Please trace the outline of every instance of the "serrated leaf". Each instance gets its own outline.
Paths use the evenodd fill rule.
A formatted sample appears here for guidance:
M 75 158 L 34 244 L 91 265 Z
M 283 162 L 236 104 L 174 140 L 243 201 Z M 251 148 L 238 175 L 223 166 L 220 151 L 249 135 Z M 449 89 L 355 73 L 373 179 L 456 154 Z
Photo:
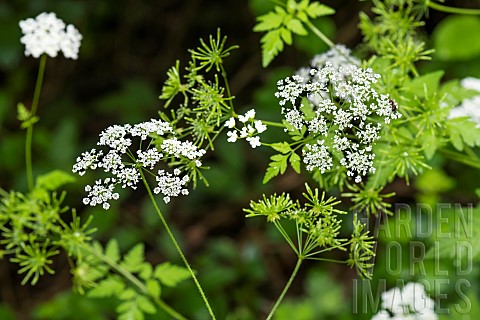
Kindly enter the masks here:
M 253 31 L 258 32 L 268 31 L 271 30 L 279 28 L 282 24 L 284 18 L 284 14 L 280 14 L 275 12 L 268 12 L 267 14 L 260 16 L 256 19 L 260 22 L 258 22 L 253 29 Z
M 118 262 L 120 259 L 120 253 L 118 243 L 116 240 L 117 239 L 111 239 L 107 244 L 105 250 L 105 255 L 109 258 L 114 262 Z
M 99 282 L 96 286 L 89 290 L 87 294 L 88 297 L 100 298 L 116 296 L 120 294 L 123 290 L 125 285 L 122 281 L 115 277 L 109 277 Z
M 286 23 L 286 27 L 294 33 L 300 35 L 307 35 L 308 33 L 308 32 L 303 26 L 302 22 L 299 20 L 295 18 L 291 18 L 293 19 L 289 19 Z
M 301 173 L 301 167 L 300 169 L 301 163 L 301 159 L 299 155 L 294 152 L 292 152 L 289 159 L 290 164 L 296 173 L 299 174 Z
M 453 145 L 457 150 L 462 151 L 464 143 L 472 147 L 476 146 L 480 146 L 480 128 L 476 127 L 476 123 L 472 121 L 467 117 L 463 117 L 459 118 L 450 119 L 446 124 L 447 132 Z
M 141 242 L 140 244 L 138 244 L 134 247 L 126 254 L 125 255 L 121 264 L 124 267 L 129 271 L 132 272 L 136 272 L 140 270 L 142 266 L 141 266 L 144 261 L 144 246 Z
M 139 269 L 139 275 L 142 279 L 146 280 L 150 278 L 153 272 L 153 268 L 150 263 L 146 262 L 143 262 Z
M 275 57 L 284 49 L 284 45 L 281 37 L 281 33 L 280 29 L 276 29 L 278 30 L 273 30 L 268 32 L 261 38 L 262 46 L 262 63 L 263 67 L 268 66 Z
M 136 299 L 132 301 L 126 301 L 120 304 L 115 310 L 119 313 L 118 320 L 144 320 L 144 316 L 142 311 L 140 310 L 137 302 Z
M 263 181 L 264 184 L 280 173 L 282 174 L 285 172 L 287 165 L 287 160 L 289 156 L 288 154 L 286 155 L 281 154 L 277 154 L 270 157 L 271 161 L 269 164 L 269 166 L 266 171 Z
M 161 264 L 156 267 L 154 273 L 154 277 L 159 280 L 163 284 L 167 286 L 174 287 L 180 282 L 191 277 L 190 273 L 187 269 L 180 266 L 170 264 L 169 261 Z
M 281 28 L 281 36 L 283 40 L 287 45 L 291 45 L 292 43 L 292 34 L 290 30 L 283 28 Z
M 137 302 L 140 309 L 144 312 L 150 314 L 154 314 L 156 311 L 156 309 L 153 303 L 147 298 L 143 296 L 139 296 L 137 299 Z
M 312 2 L 308 7 L 306 11 L 307 11 L 307 13 L 310 17 L 314 18 L 322 16 L 331 15 L 335 13 L 334 9 L 328 6 L 321 4 L 317 2 Z
M 121 294 L 117 297 L 121 300 L 130 300 L 134 299 L 137 295 L 137 292 L 131 288 L 129 288 L 121 292 Z
M 153 279 L 150 279 L 146 281 L 147 292 L 153 296 L 155 297 L 159 297 L 161 293 L 161 287 L 157 280 Z
M 440 70 L 433 72 L 415 78 L 408 83 L 404 85 L 402 89 L 410 93 L 415 96 L 419 97 L 423 97 L 430 96 L 437 92 L 441 79 L 445 71 Z
M 431 159 L 435 153 L 436 150 L 440 147 L 441 143 L 441 138 L 437 136 L 434 130 L 427 130 L 423 136 L 422 142 L 422 146 L 424 151 L 424 153 L 427 159 Z
M 75 182 L 76 178 L 71 174 L 61 170 L 54 170 L 50 172 L 39 176 L 38 176 L 36 180 L 36 188 L 41 189 L 52 191 L 57 189 L 65 184 Z
M 277 143 L 273 143 L 271 146 L 273 149 L 277 151 L 286 154 L 284 153 L 288 153 L 292 150 L 289 143 L 285 142 L 279 142 Z

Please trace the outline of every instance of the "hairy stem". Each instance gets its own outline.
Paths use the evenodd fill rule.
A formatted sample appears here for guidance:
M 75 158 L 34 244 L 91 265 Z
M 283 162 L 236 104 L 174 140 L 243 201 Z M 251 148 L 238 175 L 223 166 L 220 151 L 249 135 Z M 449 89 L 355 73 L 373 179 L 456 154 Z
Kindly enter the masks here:
M 33 190 L 34 183 L 32 165 L 32 148 L 33 128 L 34 124 L 30 122 L 30 124 L 27 128 L 25 150 L 25 156 L 26 170 L 28 186 L 29 190 Z M 31 104 L 30 118 L 35 117 L 38 106 L 44 75 L 47 57 L 47 55 L 43 54 L 40 59 L 39 67 L 37 77 L 32 105 Z
M 143 181 L 148 193 L 154 207 L 157 212 L 160 219 L 163 225 L 167 232 L 170 239 L 174 245 L 182 260 L 189 272 L 195 284 L 212 319 L 216 319 L 212 309 L 204 292 L 196 276 L 178 243 L 171 230 L 156 202 L 156 201 L 149 185 L 143 173 L 143 169 L 139 169 Z
M 299 257 L 294 269 L 286 285 L 283 290 L 272 309 L 269 314 L 266 320 L 271 320 L 276 310 L 281 303 L 286 293 L 290 287 L 293 281 L 297 274 L 303 260 L 303 258 Z
M 459 8 L 442 5 L 428 0 L 427 4 L 429 7 L 438 11 L 449 13 L 459 14 L 470 15 L 480 15 L 480 9 Z
M 146 286 L 137 277 L 108 257 L 94 250 L 88 245 L 84 245 L 83 248 L 88 252 L 104 262 L 138 288 L 140 292 L 144 294 L 149 295 L 155 302 L 158 306 L 175 319 L 180 320 L 185 320 L 187 319 L 167 304 L 161 299 L 159 297 L 153 296 L 149 293 Z

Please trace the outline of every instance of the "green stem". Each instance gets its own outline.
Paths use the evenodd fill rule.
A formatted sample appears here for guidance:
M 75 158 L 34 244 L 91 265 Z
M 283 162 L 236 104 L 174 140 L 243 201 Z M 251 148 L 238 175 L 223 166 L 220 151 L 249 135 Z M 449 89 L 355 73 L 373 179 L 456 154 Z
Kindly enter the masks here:
M 480 168 L 480 161 L 477 160 L 479 159 L 473 159 L 470 157 L 458 152 L 442 148 L 440 151 L 442 153 L 446 156 L 456 161 L 478 169 Z
M 311 22 L 307 20 L 305 23 L 316 35 L 330 47 L 333 48 L 335 47 L 334 43 L 317 28 Z
M 268 126 L 278 127 L 285 128 L 285 125 L 282 123 L 273 122 L 269 121 L 261 120 L 263 124 L 267 125 Z
M 30 124 L 27 128 L 25 149 L 25 153 L 26 171 L 27 177 L 28 187 L 30 191 L 34 188 L 34 183 L 32 165 L 32 147 L 33 129 L 34 123 L 30 123 Z M 47 57 L 47 55 L 43 54 L 40 59 L 39 67 L 37 77 L 32 105 L 31 104 L 30 118 L 35 117 L 37 109 L 41 91 L 44 75 Z
M 149 293 L 146 286 L 136 277 L 131 273 L 111 259 L 104 255 L 94 250 L 88 245 L 84 245 L 83 248 L 91 254 L 95 256 L 107 264 L 125 278 L 138 288 L 142 293 L 147 295 L 151 297 L 159 307 L 175 319 L 180 320 L 187 320 L 187 319 L 167 304 L 161 299 L 159 297 L 153 296 Z
M 189 272 L 195 284 L 212 319 L 216 319 L 212 309 L 204 292 L 196 276 L 179 245 L 157 204 L 153 194 L 149 185 L 143 173 L 143 169 L 140 169 L 141 178 L 146 188 L 152 203 L 163 225 L 167 232 L 170 239 L 174 245 L 182 260 Z
M 434 2 L 428 1 L 427 0 L 427 5 L 431 8 L 436 10 L 448 13 L 460 14 L 469 15 L 480 15 L 480 9 L 459 8 L 455 7 L 451 7 L 439 4 Z
M 272 309 L 269 314 L 266 320 L 271 320 L 276 310 L 281 303 L 286 293 L 290 287 L 293 281 L 297 274 L 303 260 L 301 257 L 299 257 L 295 267 L 286 285 L 283 290 Z

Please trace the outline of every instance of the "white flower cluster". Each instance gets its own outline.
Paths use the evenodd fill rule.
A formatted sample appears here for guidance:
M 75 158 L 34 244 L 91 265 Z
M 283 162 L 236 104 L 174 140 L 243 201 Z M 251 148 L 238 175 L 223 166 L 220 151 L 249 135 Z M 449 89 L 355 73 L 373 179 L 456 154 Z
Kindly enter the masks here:
M 386 320 L 390 319 L 399 320 L 435 320 L 439 318 L 434 311 L 434 302 L 426 293 L 422 284 L 418 283 L 408 283 L 402 289 L 394 288 L 386 292 L 382 293 L 382 310 L 374 316 L 373 315 L 372 320 Z
M 236 122 L 234 116 L 225 122 L 225 127 L 233 130 L 227 132 L 228 139 L 226 140 L 229 142 L 235 142 L 239 139 L 246 139 L 250 144 L 253 149 L 261 145 L 260 138 L 257 134 L 264 132 L 268 127 L 264 124 L 263 124 L 261 120 L 255 120 L 256 111 L 252 108 L 243 115 L 239 115 L 238 118 L 239 122 L 243 124 L 243 126 L 240 130 L 236 128 Z
M 477 95 L 471 98 L 463 100 L 462 104 L 455 108 L 451 109 L 449 116 L 449 118 L 468 117 L 480 127 L 480 79 L 468 77 L 459 82 L 465 88 L 474 90 L 479 91 L 479 95 Z
M 77 159 L 72 171 L 84 176 L 86 170 L 101 168 L 112 176 L 105 179 L 98 179 L 93 186 L 87 185 L 84 190 L 89 194 L 83 199 L 84 204 L 93 206 L 102 205 L 105 210 L 110 207 L 109 200 L 118 200 L 119 194 L 113 191 L 118 184 L 123 188 L 129 187 L 135 189 L 141 179 L 140 168 L 152 170 L 160 161 L 172 158 L 194 161 L 196 167 L 202 166 L 200 158 L 205 154 L 205 150 L 199 149 L 189 141 L 181 141 L 175 138 L 164 139 L 159 149 L 150 143 L 146 144 L 142 142 L 152 136 L 161 136 L 174 132 L 169 124 L 160 120 L 153 120 L 133 125 L 114 125 L 106 129 L 101 133 L 97 145 L 106 146 L 110 149 L 106 154 L 101 150 L 94 149 L 83 153 Z M 153 192 L 163 194 L 166 203 L 170 201 L 171 197 L 188 194 L 188 190 L 183 188 L 189 180 L 188 175 L 178 177 L 181 173 L 180 169 L 176 168 L 173 175 L 163 170 L 159 170 L 156 179 L 158 184 Z M 130 148 L 136 136 L 141 140 L 140 148 L 136 153 L 136 158 Z M 147 146 L 146 150 L 141 149 L 142 144 Z M 124 156 L 129 160 L 124 162 Z
M 56 57 L 61 50 L 66 58 L 77 59 L 82 36 L 76 28 L 72 25 L 67 25 L 60 19 L 56 17 L 55 13 L 44 13 L 38 15 L 35 19 L 31 18 L 18 22 L 23 34 L 20 40 L 25 46 L 25 55 L 37 58 L 45 53 L 52 57 Z
M 396 103 L 385 94 L 378 94 L 372 86 L 381 77 L 370 69 L 362 69 L 357 66 L 358 60 L 350 56 L 347 48 L 337 46 L 328 53 L 315 59 L 315 63 L 319 68 L 310 68 L 307 74 L 303 71 L 291 77 L 278 81 L 275 96 L 280 99 L 281 111 L 290 130 L 300 130 L 305 126 L 309 135 L 314 142 L 307 144 L 303 150 L 303 161 L 309 171 L 317 169 L 322 173 L 331 169 L 338 163 L 347 168 L 347 176 L 354 177 L 357 183 L 361 182 L 363 176 L 374 172 L 372 145 L 380 138 L 379 134 L 383 125 L 402 116 L 396 109 Z M 327 59 L 331 58 L 334 63 Z

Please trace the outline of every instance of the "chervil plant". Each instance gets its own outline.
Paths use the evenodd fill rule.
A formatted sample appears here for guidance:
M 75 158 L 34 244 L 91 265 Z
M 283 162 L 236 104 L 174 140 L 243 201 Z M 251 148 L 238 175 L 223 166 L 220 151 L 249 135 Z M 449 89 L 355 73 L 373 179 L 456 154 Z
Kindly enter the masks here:
M 118 239 L 113 238 L 103 244 L 93 239 L 95 228 L 91 217 L 80 217 L 75 210 L 62 204 L 69 195 L 59 189 L 76 179 L 71 174 L 57 170 L 34 178 L 32 159 L 33 127 L 39 120 L 37 113 L 47 57 L 55 58 L 61 51 L 66 58 L 77 60 L 82 36 L 74 26 L 66 24 L 52 13 L 44 13 L 20 22 L 26 55 L 41 59 L 31 107 L 18 104 L 18 118 L 26 131 L 25 154 L 28 191 L 0 191 L 0 257 L 8 256 L 23 277 L 22 284 L 35 285 L 43 275 L 55 273 L 55 258 L 68 260 L 74 291 L 92 298 L 116 297 L 118 319 L 144 319 L 144 315 L 162 310 L 172 319 L 186 319 L 182 310 L 177 311 L 164 301 L 162 287 L 174 287 L 183 280 L 192 280 L 211 319 L 221 318 L 201 284 L 201 275 L 195 272 L 159 205 L 170 205 L 192 193 L 199 183 L 212 184 L 204 175 L 209 159 L 214 158 L 219 139 L 232 143 L 244 143 L 261 156 L 265 147 L 274 152 L 265 168 L 263 184 L 273 183 L 290 168 L 306 186 L 303 198 L 287 191 L 252 199 L 245 217 L 262 217 L 272 225 L 296 256 L 297 261 L 283 290 L 268 311 L 267 319 L 273 319 L 305 260 L 344 264 L 354 269 L 359 277 L 371 280 L 375 259 L 375 240 L 367 223 L 369 218 L 393 214 L 391 200 L 396 194 L 387 189 L 393 181 L 404 181 L 408 186 L 414 177 L 432 169 L 439 155 L 460 164 L 480 169 L 480 131 L 478 111 L 479 81 L 474 79 L 442 81 L 442 70 L 422 74 L 419 62 L 429 63 L 433 51 L 419 31 L 430 10 L 467 14 L 479 14 L 476 10 L 452 8 L 430 1 L 399 0 L 373 1 L 371 14 L 361 12 L 359 25 L 363 38 L 362 51 L 333 43 L 314 23 L 317 18 L 335 14 L 335 10 L 317 1 L 303 0 L 274 1 L 273 10 L 258 17 L 254 32 L 261 32 L 262 65 L 266 67 L 297 37 L 312 33 L 329 46 L 329 50 L 312 57 L 308 66 L 298 66 L 298 70 L 276 82 L 275 105 L 280 121 L 259 118 L 261 105 L 242 113 L 231 91 L 225 65 L 227 58 L 239 47 L 230 45 L 219 29 L 198 47 L 189 51 L 190 59 L 183 64 L 179 59 L 168 71 L 159 97 L 164 108 L 144 122 L 115 124 L 100 131 L 97 143 L 78 156 L 72 166 L 72 172 L 85 177 L 83 205 L 110 211 L 114 201 L 120 201 L 121 189 L 145 189 L 155 212 L 184 266 L 177 266 L 167 261 L 154 265 L 145 259 L 144 243 L 138 243 L 122 255 Z M 413 318 L 419 312 L 414 305 L 414 294 L 426 296 L 421 284 L 412 284 L 382 294 L 382 309 L 373 319 L 387 319 L 397 316 Z M 424 306 L 429 318 L 436 319 L 430 298 L 426 298 L 428 305 Z M 400 300 L 393 296 L 397 291 L 406 295 Z

